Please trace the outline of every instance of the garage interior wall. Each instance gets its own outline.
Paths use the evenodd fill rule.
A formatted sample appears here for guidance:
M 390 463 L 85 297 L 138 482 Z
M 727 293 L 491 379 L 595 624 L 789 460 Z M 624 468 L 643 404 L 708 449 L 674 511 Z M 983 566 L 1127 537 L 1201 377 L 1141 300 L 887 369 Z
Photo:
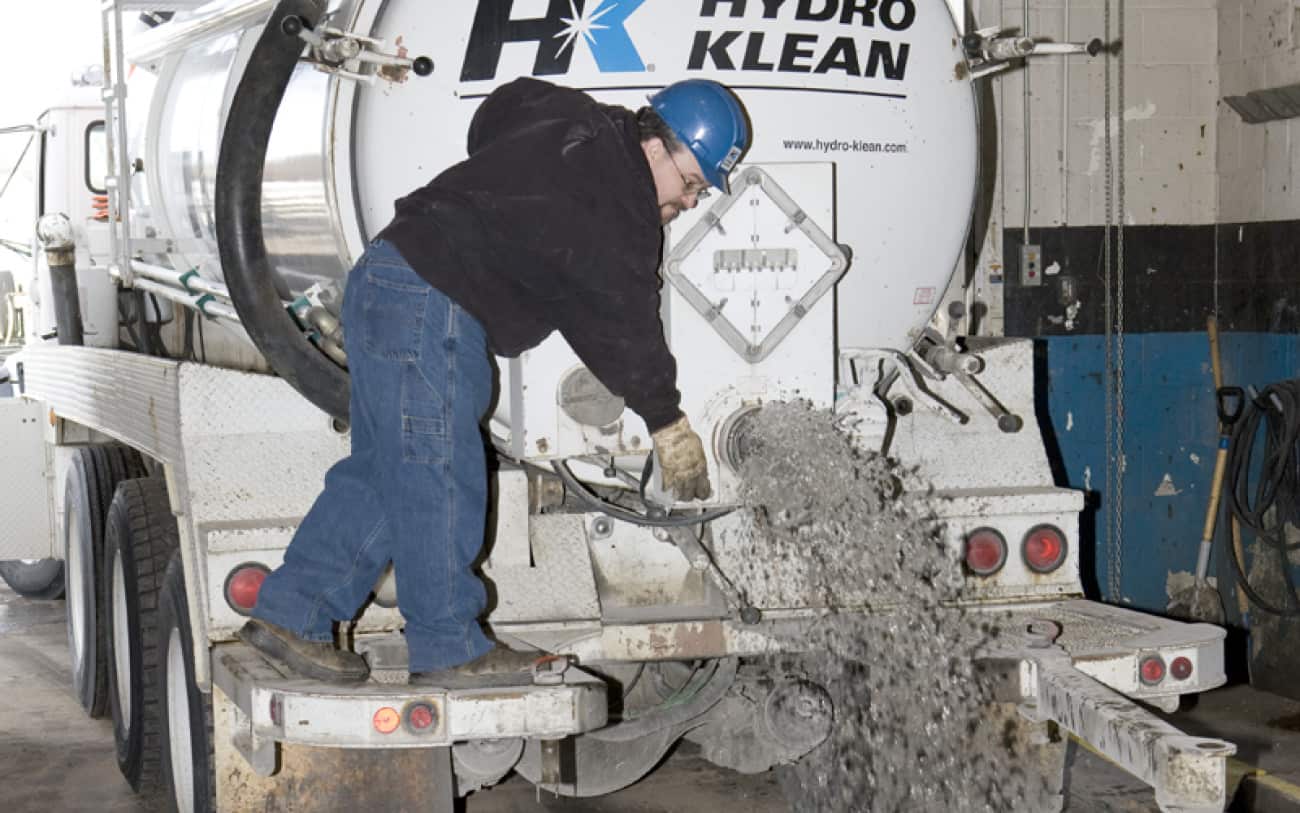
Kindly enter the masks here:
M 1044 57 L 992 80 L 986 98 L 997 109 L 996 178 L 988 232 L 972 272 L 978 300 L 990 308 L 983 332 L 1040 339 L 1042 379 L 1041 417 L 1053 438 L 1059 479 L 1090 494 L 1084 565 L 1092 593 L 1102 599 L 1154 611 L 1165 609 L 1168 574 L 1194 570 L 1214 465 L 1217 431 L 1206 317 L 1218 313 L 1226 384 L 1257 386 L 1296 377 L 1300 295 L 1300 118 L 1247 125 L 1221 98 L 1300 82 L 1300 8 L 1291 0 L 1129 0 L 1124 4 L 1122 50 L 1110 59 L 1110 117 L 1106 116 L 1106 57 Z M 1120 0 L 1110 0 L 1110 36 L 1106 34 L 1104 0 L 1032 0 L 1026 21 L 1022 2 L 971 1 L 978 26 L 1002 25 L 1055 41 L 1120 40 Z M 1122 232 L 1111 229 L 1112 329 L 1119 324 L 1121 287 L 1124 336 L 1112 345 L 1113 369 L 1123 370 L 1122 454 L 1112 472 L 1107 469 L 1106 229 L 1109 193 L 1118 223 L 1121 159 L 1123 186 Z M 1025 149 L 1029 149 L 1029 242 L 1041 246 L 1042 275 L 1022 280 L 1019 255 L 1025 239 Z M 1231 622 L 1237 618 L 1225 533 L 1216 537 L 1210 576 L 1217 575 Z M 1113 139 L 1113 184 L 1106 183 L 1106 129 Z M 1107 521 L 1109 493 L 1118 491 L 1120 526 Z M 1122 160 L 1119 118 L 1123 117 Z

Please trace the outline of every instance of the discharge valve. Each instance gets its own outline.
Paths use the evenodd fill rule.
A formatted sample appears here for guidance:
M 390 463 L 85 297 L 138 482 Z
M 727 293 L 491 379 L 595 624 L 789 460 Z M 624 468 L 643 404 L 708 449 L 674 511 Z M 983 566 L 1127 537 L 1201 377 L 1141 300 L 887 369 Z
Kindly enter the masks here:
M 281 22 L 281 30 L 287 35 L 299 38 L 311 47 L 312 62 L 318 70 L 343 78 L 373 85 L 377 76 L 393 82 L 405 81 L 408 71 L 422 77 L 429 76 L 434 70 L 434 62 L 428 56 L 406 57 L 406 48 L 399 46 L 397 54 L 380 51 L 387 45 L 386 41 L 325 26 L 313 29 L 299 16 L 288 16 Z M 362 67 L 367 64 L 375 66 L 373 72 L 365 72 Z
M 1093 38 L 1087 42 L 1059 43 L 1039 40 L 1017 33 L 1012 29 L 992 27 L 974 31 L 963 36 L 962 42 L 969 64 L 969 75 L 972 79 L 990 75 L 1006 69 L 1015 61 L 1037 56 L 1083 54 L 1093 57 L 1102 51 L 1104 46 L 1100 38 Z

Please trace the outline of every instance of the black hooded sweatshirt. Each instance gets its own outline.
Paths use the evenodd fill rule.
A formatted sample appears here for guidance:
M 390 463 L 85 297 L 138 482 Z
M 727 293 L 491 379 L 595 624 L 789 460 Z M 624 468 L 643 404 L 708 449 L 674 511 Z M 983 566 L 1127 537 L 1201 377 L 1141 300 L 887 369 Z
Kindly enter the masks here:
M 659 314 L 659 261 L 663 238 L 656 188 L 643 151 L 634 114 L 627 109 L 599 104 L 585 93 L 522 77 L 489 94 L 473 117 L 468 136 L 468 158 L 395 203 L 396 217 L 378 236 L 392 243 L 417 273 L 482 323 L 495 353 L 514 357 L 558 330 L 588 368 L 656 431 L 680 417 L 675 361 L 667 346 Z

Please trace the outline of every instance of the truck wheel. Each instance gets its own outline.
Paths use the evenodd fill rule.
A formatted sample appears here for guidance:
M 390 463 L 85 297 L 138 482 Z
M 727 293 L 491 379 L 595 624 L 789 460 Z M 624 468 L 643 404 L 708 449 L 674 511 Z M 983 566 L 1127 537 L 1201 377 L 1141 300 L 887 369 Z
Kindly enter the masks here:
M 176 520 L 171 513 L 166 482 L 159 478 L 125 480 L 119 484 L 109 509 L 105 535 L 104 593 L 108 601 L 109 700 L 113 719 L 117 761 L 122 774 L 135 791 L 149 793 L 157 789 L 161 777 L 162 695 L 160 674 L 162 653 L 158 640 L 158 597 L 168 562 L 179 541 Z
M 74 692 L 82 706 L 91 717 L 103 717 L 107 712 L 107 645 L 106 606 L 100 575 L 103 571 L 103 540 L 106 515 L 117 483 L 125 479 L 143 476 L 145 472 L 140 456 L 132 450 L 116 445 L 79 447 L 72 458 L 65 485 L 64 516 L 61 533 L 64 554 L 65 592 L 67 597 L 68 635 Z
M 42 600 L 58 599 L 64 595 L 64 563 L 58 559 L 41 559 L 39 560 L 12 560 L 0 561 L 0 577 L 17 593 L 24 598 Z
M 167 568 L 158 604 L 158 645 L 161 656 L 161 683 L 166 723 L 163 727 L 162 770 L 170 789 L 169 808 L 180 813 L 204 813 L 215 810 L 212 706 L 211 697 L 200 692 L 194 680 L 193 645 L 182 564 L 179 555 L 175 554 Z

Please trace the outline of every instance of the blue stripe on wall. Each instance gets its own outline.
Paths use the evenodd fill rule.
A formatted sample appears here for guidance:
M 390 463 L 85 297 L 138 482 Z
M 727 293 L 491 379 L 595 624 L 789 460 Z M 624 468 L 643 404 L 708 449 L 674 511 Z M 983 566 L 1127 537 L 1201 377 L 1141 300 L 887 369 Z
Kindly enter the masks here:
M 1066 485 L 1090 492 L 1093 517 L 1084 519 L 1083 562 L 1085 583 L 1098 590 L 1102 600 L 1154 611 L 1164 611 L 1167 572 L 1194 570 L 1214 466 L 1217 427 L 1208 341 L 1205 333 L 1151 333 L 1127 335 L 1124 340 L 1125 387 L 1123 516 L 1119 595 L 1108 586 L 1110 555 L 1102 506 L 1106 498 L 1105 407 L 1104 387 L 1105 341 L 1102 335 L 1045 337 L 1047 425 L 1055 440 Z M 1220 335 L 1225 384 L 1264 386 L 1275 381 L 1300 377 L 1297 361 L 1299 338 L 1293 334 L 1227 333 Z M 1230 585 L 1230 566 L 1224 556 L 1227 533 L 1216 537 L 1210 573 L 1219 575 L 1221 585 Z M 1234 608 L 1231 593 L 1225 593 L 1228 610 Z

